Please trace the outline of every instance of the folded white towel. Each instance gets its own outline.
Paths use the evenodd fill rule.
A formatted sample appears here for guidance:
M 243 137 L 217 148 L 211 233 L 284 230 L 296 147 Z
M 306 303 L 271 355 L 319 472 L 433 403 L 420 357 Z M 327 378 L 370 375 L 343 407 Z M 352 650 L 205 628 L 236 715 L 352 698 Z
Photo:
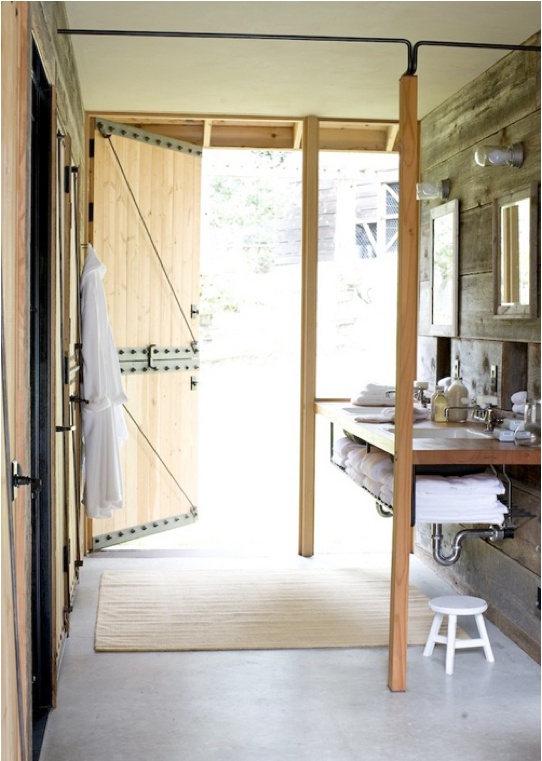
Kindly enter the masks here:
M 521 404 L 517 403 L 519 404 L 513 404 L 512 409 L 512 410 L 515 414 L 519 414 L 523 415 L 525 412 L 525 404 Z
M 368 455 L 367 450 L 365 446 L 359 446 L 357 449 L 348 451 L 347 460 L 349 466 L 355 468 L 358 472 L 362 472 L 362 463 Z
M 512 404 L 525 404 L 527 400 L 527 391 L 520 391 L 513 394 L 512 394 L 511 398 Z
M 388 397 L 384 394 L 375 394 L 361 393 L 351 398 L 351 403 L 357 406 L 382 407 L 395 404 L 394 397 Z
M 393 463 L 390 457 L 384 453 L 376 452 L 369 452 L 361 463 L 361 469 L 364 475 L 365 475 L 381 484 L 382 477 L 387 474 L 393 473 Z
M 393 491 L 394 476 L 393 471 L 384 473 L 381 478 L 382 487 Z
M 395 423 L 395 407 L 386 407 L 379 412 L 374 414 L 369 413 L 355 417 L 355 422 L 378 423 Z M 430 416 L 430 410 L 427 408 L 417 407 L 413 407 L 413 418 L 414 422 L 428 419 Z
M 379 481 L 370 478 L 365 476 L 362 482 L 363 487 L 373 494 L 378 499 L 381 490 Z
M 418 476 L 416 479 L 416 494 L 422 494 L 439 495 L 446 496 L 454 493 L 461 493 L 464 499 L 468 499 L 469 495 L 489 493 L 498 494 L 504 494 L 505 488 L 501 481 L 495 475 L 485 473 L 466 476 Z
M 345 466 L 348 455 L 351 451 L 360 450 L 366 451 L 365 447 L 353 441 L 347 437 L 341 437 L 334 442 L 332 459 L 334 463 L 342 467 Z
M 363 486 L 363 476 L 356 471 L 347 464 L 345 468 L 345 473 L 356 483 L 360 486 Z
M 385 503 L 391 505 L 393 504 L 393 489 L 385 488 L 387 487 L 382 487 L 380 491 L 379 498 Z
M 497 499 L 496 495 L 487 495 L 469 498 L 448 497 L 440 496 L 438 498 L 428 495 L 416 495 L 416 509 L 429 506 L 433 506 L 437 509 L 445 508 L 450 510 L 461 511 L 473 509 L 482 510 L 490 508 L 493 509 L 498 502 L 499 506 L 503 505 Z
M 476 524 L 480 523 L 485 524 L 495 524 L 500 525 L 503 521 L 503 516 L 497 513 L 488 516 L 484 515 L 469 514 L 459 515 L 436 515 L 431 512 L 420 516 L 417 512 L 416 517 L 416 523 L 433 523 Z

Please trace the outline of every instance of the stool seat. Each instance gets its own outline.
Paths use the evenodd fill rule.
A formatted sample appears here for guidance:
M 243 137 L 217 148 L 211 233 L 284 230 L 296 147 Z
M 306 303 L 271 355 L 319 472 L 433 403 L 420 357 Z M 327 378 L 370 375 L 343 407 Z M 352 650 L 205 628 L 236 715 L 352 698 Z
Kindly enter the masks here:
M 468 596 L 453 595 L 434 598 L 428 602 L 430 607 L 434 612 L 446 614 L 463 615 L 474 615 L 480 613 L 484 613 L 488 607 L 486 601 L 480 598 Z
M 488 607 L 485 600 L 476 597 L 457 595 L 433 598 L 428 604 L 435 614 L 423 654 L 425 656 L 431 656 L 436 643 L 446 644 L 446 674 L 451 675 L 453 671 L 455 650 L 468 648 L 483 647 L 487 662 L 494 662 L 494 659 L 483 616 Z M 457 615 L 468 616 L 474 616 L 477 625 L 479 638 L 456 640 Z M 448 623 L 447 636 L 439 634 L 440 629 L 444 615 L 448 615 Z

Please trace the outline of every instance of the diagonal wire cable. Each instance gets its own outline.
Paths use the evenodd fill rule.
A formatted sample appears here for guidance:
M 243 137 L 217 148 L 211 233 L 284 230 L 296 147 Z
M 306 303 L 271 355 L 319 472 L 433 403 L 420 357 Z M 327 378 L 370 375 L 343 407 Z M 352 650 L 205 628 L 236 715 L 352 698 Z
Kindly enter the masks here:
M 123 405 L 126 412 L 136 427 L 165 469 L 178 488 L 190 505 L 193 510 L 196 510 L 196 507 L 191 500 L 174 475 L 148 437 L 127 407 Z
M 183 319 L 189 331 L 193 344 L 193 352 L 194 350 L 194 345 L 197 345 L 197 341 L 192 329 L 180 302 L 174 287 L 164 265 L 163 261 L 138 203 L 125 172 L 117 152 L 111 140 L 111 136 L 109 134 L 106 139 L 108 140 L 110 146 L 131 197 L 133 201 L 139 217 L 147 234 L 148 238 L 168 284 L 173 294 L 176 303 Z

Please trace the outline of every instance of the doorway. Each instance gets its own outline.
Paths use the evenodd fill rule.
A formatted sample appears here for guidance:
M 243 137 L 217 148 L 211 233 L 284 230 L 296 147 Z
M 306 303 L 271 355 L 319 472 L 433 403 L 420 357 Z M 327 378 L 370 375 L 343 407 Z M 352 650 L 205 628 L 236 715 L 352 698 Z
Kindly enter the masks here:
M 50 391 L 52 372 L 51 341 L 51 284 L 52 280 L 51 257 L 52 115 L 52 91 L 37 51 L 34 45 L 32 57 L 31 196 L 30 273 L 30 366 L 31 472 L 38 475 L 42 483 L 41 489 L 32 493 L 31 539 L 31 580 L 32 584 L 31 605 L 32 639 L 32 710 L 33 758 L 38 759 L 48 714 L 53 702 L 52 590 L 53 586 L 52 560 L 51 463 L 52 412 Z
M 201 358 L 198 397 L 199 436 L 198 521 L 182 528 L 119 545 L 119 549 L 174 549 L 296 553 L 298 524 L 299 406 L 301 266 L 301 152 L 253 151 L 227 149 L 204 151 L 202 173 L 201 293 L 199 305 Z M 318 395 L 348 397 L 357 393 L 364 382 L 394 379 L 397 230 L 398 159 L 396 154 L 322 153 L 320 161 Z M 358 552 L 366 534 L 369 548 L 388 547 L 391 523 L 379 518 L 370 499 L 327 463 L 328 433 L 318 425 L 317 542 L 318 552 Z

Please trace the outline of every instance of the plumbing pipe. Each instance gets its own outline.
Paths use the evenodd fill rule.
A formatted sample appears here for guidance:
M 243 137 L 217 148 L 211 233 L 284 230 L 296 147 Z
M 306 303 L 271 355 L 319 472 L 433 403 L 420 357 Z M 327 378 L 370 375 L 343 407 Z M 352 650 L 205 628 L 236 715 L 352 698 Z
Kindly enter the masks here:
M 513 529 L 511 533 L 498 526 L 491 526 L 486 529 L 464 529 L 458 532 L 455 537 L 452 544 L 452 553 L 446 556 L 442 552 L 443 537 L 442 530 L 442 524 L 432 524 L 432 545 L 433 557 L 438 564 L 445 566 L 449 566 L 455 563 L 459 560 L 461 553 L 463 539 L 470 537 L 476 537 L 489 539 L 491 541 L 499 541 L 505 538 L 509 538 L 513 537 Z

